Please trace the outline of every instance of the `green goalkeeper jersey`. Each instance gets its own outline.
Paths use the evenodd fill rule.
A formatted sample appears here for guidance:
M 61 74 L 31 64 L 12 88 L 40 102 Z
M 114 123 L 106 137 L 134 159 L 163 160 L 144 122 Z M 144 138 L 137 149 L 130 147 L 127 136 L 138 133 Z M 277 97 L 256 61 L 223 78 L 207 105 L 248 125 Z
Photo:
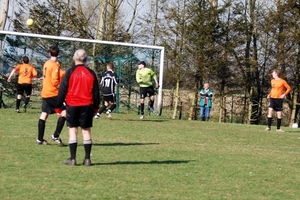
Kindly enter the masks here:
M 136 72 L 136 81 L 139 83 L 140 87 L 148 87 L 152 85 L 153 85 L 153 80 L 156 79 L 156 75 L 153 71 L 152 69 L 148 68 L 144 68 L 142 69 L 138 69 Z

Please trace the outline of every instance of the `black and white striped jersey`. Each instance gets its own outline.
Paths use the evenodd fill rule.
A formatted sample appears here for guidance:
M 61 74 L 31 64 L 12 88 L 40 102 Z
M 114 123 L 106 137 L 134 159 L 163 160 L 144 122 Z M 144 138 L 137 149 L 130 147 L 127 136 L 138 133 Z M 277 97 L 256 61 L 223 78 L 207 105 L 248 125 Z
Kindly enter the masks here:
M 109 71 L 104 72 L 101 79 L 100 84 L 102 87 L 103 96 L 107 96 L 114 95 L 115 91 L 115 85 L 119 83 L 119 79 L 116 73 L 112 71 L 108 70 Z

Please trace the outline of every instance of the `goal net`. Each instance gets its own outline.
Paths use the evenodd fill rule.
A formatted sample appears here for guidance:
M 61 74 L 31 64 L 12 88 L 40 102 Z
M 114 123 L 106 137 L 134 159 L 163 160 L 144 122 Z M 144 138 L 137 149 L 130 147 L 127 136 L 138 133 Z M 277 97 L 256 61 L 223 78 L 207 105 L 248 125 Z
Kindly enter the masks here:
M 142 60 L 146 62 L 148 67 L 152 69 L 157 74 L 160 87 L 158 88 L 155 107 L 159 116 L 162 112 L 162 97 L 163 75 L 164 48 L 159 46 L 142 45 L 127 43 L 105 41 L 85 39 L 57 36 L 26 33 L 6 31 L 0 31 L 0 43 L 1 41 L 0 54 L 1 58 L 0 63 L 0 73 L 7 76 L 13 68 L 15 66 L 20 63 L 21 59 L 25 55 L 29 57 L 31 64 L 35 66 L 40 76 L 42 75 L 42 71 L 43 63 L 49 59 L 48 50 L 51 45 L 58 45 L 60 49 L 58 60 L 61 64 L 62 69 L 67 70 L 73 62 L 72 57 L 75 51 L 80 48 L 85 49 L 87 52 L 89 57 L 88 66 L 95 71 L 100 81 L 102 73 L 106 70 L 106 63 L 110 62 L 114 63 L 115 67 L 114 71 L 118 74 L 121 83 L 125 85 L 125 90 L 119 89 L 119 87 L 116 88 L 117 104 L 116 113 L 121 109 L 133 110 L 138 108 L 139 102 L 139 88 L 137 82 L 136 84 L 135 76 L 138 61 Z

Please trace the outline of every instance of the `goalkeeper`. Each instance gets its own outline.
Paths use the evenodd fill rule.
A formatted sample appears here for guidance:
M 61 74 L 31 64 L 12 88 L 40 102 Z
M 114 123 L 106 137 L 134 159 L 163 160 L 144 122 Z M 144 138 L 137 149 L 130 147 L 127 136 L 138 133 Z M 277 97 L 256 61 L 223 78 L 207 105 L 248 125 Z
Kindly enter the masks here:
M 140 61 L 138 64 L 138 68 L 136 72 L 136 80 L 140 87 L 140 119 L 143 119 L 144 117 L 144 105 L 145 99 L 148 95 L 150 98 L 150 103 L 149 108 L 151 111 L 152 112 L 154 111 L 153 107 L 155 98 L 154 97 L 155 92 L 154 89 L 153 85 L 153 81 L 154 79 L 156 86 L 154 87 L 158 88 L 159 87 L 156 74 L 154 73 L 152 69 L 148 68 L 146 68 L 146 64 L 144 61 Z

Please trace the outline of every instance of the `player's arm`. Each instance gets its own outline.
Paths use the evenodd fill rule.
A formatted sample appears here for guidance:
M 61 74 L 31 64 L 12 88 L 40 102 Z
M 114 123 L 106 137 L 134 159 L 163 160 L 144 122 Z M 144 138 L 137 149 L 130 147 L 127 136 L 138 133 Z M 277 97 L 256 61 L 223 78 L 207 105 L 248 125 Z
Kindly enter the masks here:
M 151 74 L 154 81 L 155 81 L 156 87 L 157 89 L 159 86 L 157 79 L 157 75 L 153 72 L 155 71 L 151 70 Z
M 284 96 L 288 95 L 290 93 L 291 89 L 290 85 L 285 81 L 284 82 L 284 86 L 286 89 L 285 94 L 284 92 Z
M 15 72 L 17 70 L 13 69 L 10 74 L 7 80 L 7 82 L 11 82 L 11 78 Z
M 124 85 L 120 83 L 120 80 L 118 76 L 116 75 L 115 74 L 114 81 L 115 85 L 121 87 L 121 88 L 125 88 L 125 86 Z
M 99 110 L 100 98 L 99 88 L 99 84 L 96 74 L 95 75 L 94 71 L 90 70 L 91 73 L 94 77 L 93 93 L 93 106 L 94 112 L 97 112 Z
M 32 71 L 32 75 L 33 79 L 35 77 L 37 77 L 38 73 L 36 69 L 32 66 L 33 67 Z
M 63 78 L 61 83 L 60 84 L 58 96 L 57 101 L 56 108 L 61 108 L 63 104 L 65 101 L 66 95 L 68 90 L 69 84 L 69 79 L 71 74 L 71 70 L 67 71 L 64 78 Z
M 137 70 L 136 73 L 136 79 L 137 83 L 141 83 L 142 82 L 142 78 L 139 72 L 138 74 L 138 71 L 140 70 Z
M 54 87 L 59 87 L 60 81 L 60 70 L 59 66 L 55 66 L 54 68 L 53 66 L 53 69 L 51 73 L 51 82 Z

